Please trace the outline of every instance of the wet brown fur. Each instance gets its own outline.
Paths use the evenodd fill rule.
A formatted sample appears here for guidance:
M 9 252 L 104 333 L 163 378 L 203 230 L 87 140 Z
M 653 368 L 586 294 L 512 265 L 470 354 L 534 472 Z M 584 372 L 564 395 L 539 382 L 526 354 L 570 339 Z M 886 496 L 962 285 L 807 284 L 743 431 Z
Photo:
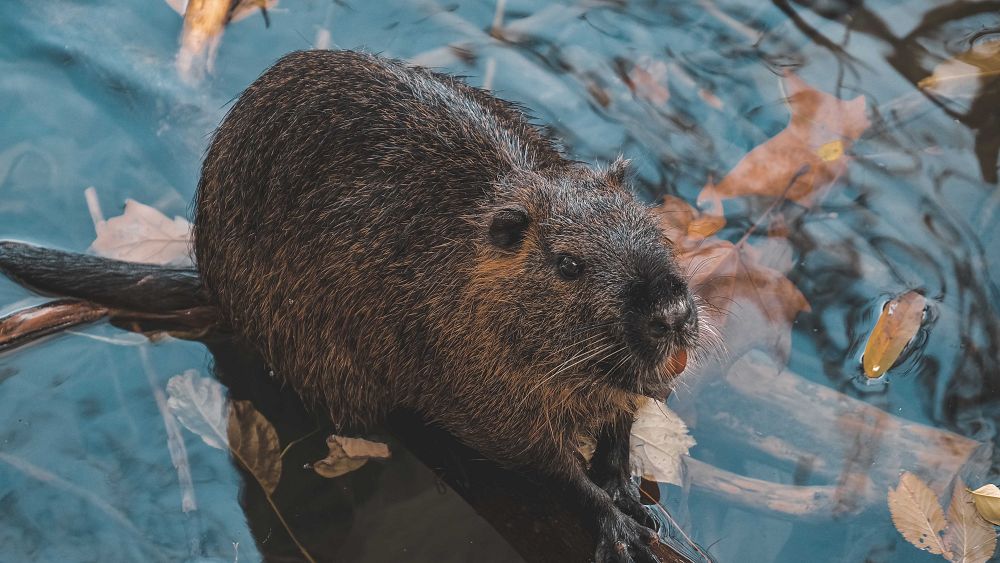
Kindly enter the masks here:
M 351 52 L 315 51 L 288 54 L 244 92 L 216 133 L 204 164 L 197 200 L 196 253 L 201 278 L 231 327 L 260 350 L 277 374 L 343 424 L 369 425 L 394 408 L 413 408 L 489 457 L 507 465 L 565 473 L 579 434 L 595 435 L 601 426 L 638 410 L 645 384 L 622 385 L 619 378 L 642 371 L 642 381 L 667 380 L 660 367 L 633 359 L 624 315 L 641 315 L 646 301 L 622 305 L 636 278 L 686 294 L 667 245 L 648 210 L 628 191 L 623 162 L 599 171 L 568 160 L 512 105 L 450 77 L 370 55 Z M 486 236 L 492 214 L 512 204 L 521 205 L 532 219 L 521 243 L 514 249 L 496 248 Z M 553 258 L 564 251 L 589 258 L 586 280 L 566 281 L 556 275 Z M 669 346 L 691 345 L 689 334 Z M 604 372 L 621 358 L 614 374 Z

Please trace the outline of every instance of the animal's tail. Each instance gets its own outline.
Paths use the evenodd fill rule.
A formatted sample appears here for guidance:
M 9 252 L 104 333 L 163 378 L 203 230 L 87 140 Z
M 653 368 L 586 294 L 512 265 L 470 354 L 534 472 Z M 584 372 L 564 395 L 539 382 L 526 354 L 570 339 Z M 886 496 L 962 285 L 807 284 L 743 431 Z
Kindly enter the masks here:
M 81 299 L 110 308 L 147 313 L 165 313 L 207 306 L 209 302 L 196 270 L 127 262 L 45 248 L 13 241 L 0 241 L 0 272 L 25 286 L 41 293 Z

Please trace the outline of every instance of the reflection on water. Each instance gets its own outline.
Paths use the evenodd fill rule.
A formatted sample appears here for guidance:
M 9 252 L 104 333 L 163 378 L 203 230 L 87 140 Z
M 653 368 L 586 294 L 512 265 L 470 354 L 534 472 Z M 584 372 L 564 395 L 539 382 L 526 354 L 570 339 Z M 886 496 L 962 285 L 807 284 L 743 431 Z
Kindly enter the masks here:
M 651 201 L 667 193 L 693 201 L 706 181 L 722 178 L 749 150 L 779 133 L 789 119 L 778 77 L 789 66 L 814 87 L 844 99 L 865 95 L 872 125 L 852 147 L 849 169 L 816 208 L 785 208 L 796 259 L 789 275 L 812 306 L 796 323 L 788 369 L 801 377 L 785 383 L 758 361 L 729 374 L 700 378 L 671 398 L 698 441 L 688 487 L 663 489 L 662 501 L 685 529 L 719 561 L 931 561 L 937 558 L 908 546 L 891 525 L 882 494 L 897 469 L 946 475 L 958 464 L 970 485 L 1000 480 L 1000 457 L 990 456 L 1000 414 L 999 251 L 997 159 L 1000 145 L 1000 76 L 995 73 L 959 86 L 916 88 L 948 59 L 966 61 L 1000 37 L 1000 4 L 993 2 L 742 1 L 562 3 L 510 0 L 497 28 L 494 1 L 455 4 L 428 0 L 377 2 L 290 0 L 271 12 L 271 27 L 254 17 L 230 26 L 218 51 L 215 73 L 193 87 L 178 80 L 173 60 L 182 21 L 165 3 L 103 0 L 88 3 L 7 1 L 0 17 L 0 235 L 81 250 L 94 238 L 82 191 L 93 184 L 109 211 L 129 197 L 184 216 L 194 191 L 202 152 L 228 101 L 279 55 L 316 44 L 367 49 L 456 72 L 528 106 L 580 160 L 608 162 L 622 151 L 637 164 L 637 188 Z M 210 369 L 204 346 L 170 340 L 148 347 L 152 368 L 145 367 L 133 339 L 105 324 L 0 357 L 0 560 L 225 560 L 294 557 L 284 535 L 223 453 L 188 435 L 185 442 L 198 508 L 186 512 L 153 390 L 184 369 Z M 402 449 L 390 464 L 370 464 L 344 482 L 296 479 L 287 498 L 311 501 L 289 509 L 296 525 L 328 540 L 316 553 L 350 561 L 516 559 L 507 542 Z M 927 295 L 930 311 L 919 342 L 879 385 L 858 385 L 860 352 L 884 302 L 912 288 Z M 785 494 L 817 493 L 821 502 L 784 510 L 700 488 L 706 466 L 733 476 L 786 486 Z M 740 238 L 767 203 L 727 201 L 728 237 Z M 0 305 L 13 305 L 31 294 L 0 279 Z M 311 442 L 293 456 L 304 464 L 316 453 Z M 809 418 L 797 406 L 826 396 Z M 940 449 L 918 447 L 941 439 Z

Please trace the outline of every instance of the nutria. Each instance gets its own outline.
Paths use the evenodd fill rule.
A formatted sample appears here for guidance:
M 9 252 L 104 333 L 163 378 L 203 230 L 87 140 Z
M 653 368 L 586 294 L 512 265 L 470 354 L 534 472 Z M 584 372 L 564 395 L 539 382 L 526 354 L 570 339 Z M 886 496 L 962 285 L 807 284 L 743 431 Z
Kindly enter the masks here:
M 598 561 L 657 561 L 647 544 L 655 538 L 628 474 L 628 442 L 632 419 L 644 397 L 665 395 L 697 338 L 700 323 L 687 284 L 653 215 L 629 190 L 627 161 L 596 170 L 570 160 L 515 106 L 451 77 L 376 56 L 350 51 L 310 51 L 287 54 L 246 89 L 226 116 L 207 151 L 198 188 L 195 227 L 195 256 L 202 285 L 199 299 L 217 305 L 228 327 L 259 350 L 276 374 L 339 422 L 352 426 L 373 423 L 395 408 L 413 409 L 498 463 L 551 476 L 567 484 L 589 513 L 600 534 Z M 598 447 L 588 470 L 575 448 L 581 435 L 596 438 Z M 0 255 L 4 269 L 32 283 L 32 274 Z M 0 253 L 15 254 L 9 244 Z

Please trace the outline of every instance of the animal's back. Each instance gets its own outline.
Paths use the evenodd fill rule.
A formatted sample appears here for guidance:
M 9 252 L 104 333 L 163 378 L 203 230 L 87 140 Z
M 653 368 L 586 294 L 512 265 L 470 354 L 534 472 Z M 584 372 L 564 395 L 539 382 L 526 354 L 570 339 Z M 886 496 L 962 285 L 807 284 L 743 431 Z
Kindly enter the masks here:
M 514 107 L 452 78 L 369 55 L 344 51 L 309 51 L 286 55 L 244 92 L 218 130 L 205 160 L 198 192 L 196 227 L 196 258 L 204 282 L 237 332 L 261 349 L 268 361 L 307 397 L 338 396 L 360 404 L 346 418 L 374 418 L 408 393 L 394 373 L 432 369 L 435 343 L 427 335 L 428 304 L 458 297 L 471 261 L 467 243 L 474 233 L 467 217 L 494 197 L 492 184 L 513 170 L 541 170 L 565 165 L 564 159 Z

